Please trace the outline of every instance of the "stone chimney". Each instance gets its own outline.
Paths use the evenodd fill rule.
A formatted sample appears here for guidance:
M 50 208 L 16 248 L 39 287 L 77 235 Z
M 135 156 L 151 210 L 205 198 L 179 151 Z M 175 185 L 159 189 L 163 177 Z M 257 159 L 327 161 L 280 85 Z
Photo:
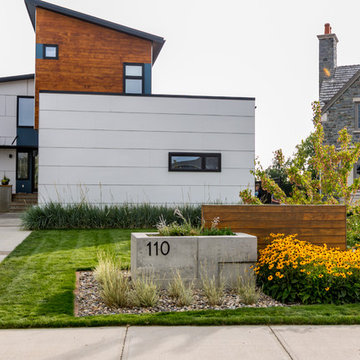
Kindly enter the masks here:
M 337 47 L 338 39 L 336 35 L 332 33 L 331 27 L 329 23 L 325 23 L 324 35 L 318 35 L 319 43 L 319 93 L 320 91 L 322 82 L 325 79 L 333 76 L 335 69 L 337 65 Z

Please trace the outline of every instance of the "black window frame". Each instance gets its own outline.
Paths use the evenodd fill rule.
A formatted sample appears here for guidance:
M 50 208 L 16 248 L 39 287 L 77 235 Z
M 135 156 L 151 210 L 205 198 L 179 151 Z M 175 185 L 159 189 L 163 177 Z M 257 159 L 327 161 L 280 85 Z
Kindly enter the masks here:
M 58 60 L 59 58 L 59 48 L 57 44 L 43 44 L 43 59 L 54 60 Z M 56 49 L 56 57 L 52 57 L 46 56 L 46 48 L 49 47 L 55 47 Z
M 19 149 L 16 153 L 16 180 L 25 181 L 31 180 L 30 179 L 30 154 L 31 156 L 30 151 L 26 150 L 21 150 Z M 19 178 L 18 168 L 19 156 L 18 158 L 19 153 L 26 153 L 27 155 L 27 177 L 25 178 Z
M 192 152 L 169 152 L 168 157 L 168 171 L 171 172 L 221 172 L 221 153 L 214 153 Z M 201 169 L 176 169 L 172 168 L 172 157 L 175 156 L 182 156 L 187 157 L 192 156 L 201 158 Z M 206 164 L 206 158 L 208 157 L 214 157 L 218 158 L 218 169 L 207 169 L 205 168 Z
M 34 96 L 17 96 L 17 115 L 16 113 L 17 119 L 17 127 L 22 128 L 34 128 L 35 124 L 35 112 L 34 115 L 34 124 L 31 126 L 20 125 L 19 122 L 19 103 L 20 103 L 19 99 L 24 98 L 30 98 L 35 99 Z
M 145 70 L 144 63 L 132 63 L 124 62 L 123 65 L 123 91 L 125 94 L 134 95 L 140 95 L 144 94 L 145 90 L 144 71 Z M 130 93 L 126 92 L 126 80 L 129 79 L 134 79 L 141 80 L 142 82 L 142 86 L 141 93 Z M 126 67 L 129 66 L 141 66 L 142 68 L 142 76 L 127 76 L 126 73 Z

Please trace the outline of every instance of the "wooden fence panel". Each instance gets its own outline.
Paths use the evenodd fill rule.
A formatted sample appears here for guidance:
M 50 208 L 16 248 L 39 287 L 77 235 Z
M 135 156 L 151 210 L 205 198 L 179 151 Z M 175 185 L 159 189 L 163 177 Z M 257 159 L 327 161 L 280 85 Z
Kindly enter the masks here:
M 270 233 L 298 234 L 298 239 L 308 241 L 314 244 L 321 245 L 326 244 L 330 247 L 338 247 L 343 250 L 346 249 L 346 207 L 343 205 L 202 205 L 202 217 L 207 227 L 211 227 L 211 221 L 218 216 L 220 220 L 218 227 L 221 228 L 229 227 L 235 232 L 244 232 L 258 237 L 258 249 L 264 248 L 269 243 L 268 238 Z

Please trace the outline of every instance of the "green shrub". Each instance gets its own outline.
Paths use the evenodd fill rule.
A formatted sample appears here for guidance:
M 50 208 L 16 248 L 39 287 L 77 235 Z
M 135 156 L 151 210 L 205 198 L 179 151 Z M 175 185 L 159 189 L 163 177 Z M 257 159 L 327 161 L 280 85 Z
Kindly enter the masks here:
M 352 247 L 356 245 L 356 244 L 360 244 L 360 215 L 351 215 L 347 217 L 347 243 L 348 247 Z
M 165 218 L 161 216 L 159 221 L 156 226 L 160 236 L 203 236 L 230 235 L 235 235 L 229 228 L 221 229 L 217 228 L 219 222 L 219 218 L 216 218 L 212 221 L 211 228 L 204 228 L 204 223 L 200 224 L 192 223 L 191 219 L 184 216 L 179 208 L 175 208 L 174 214 L 179 218 L 181 222 L 173 221 L 172 223 L 168 224 Z
M 255 268 L 258 284 L 262 286 L 264 292 L 275 299 L 287 303 L 301 302 L 305 304 L 324 303 L 352 303 L 360 301 L 360 249 L 342 251 L 335 249 L 328 249 L 326 245 L 319 246 L 303 241 L 297 240 L 294 235 L 284 236 L 283 234 L 273 235 L 273 242 L 260 252 L 259 259 Z
M 126 204 L 100 207 L 86 203 L 75 204 L 71 205 L 64 205 L 57 203 L 49 203 L 44 205 L 31 207 L 26 211 L 22 217 L 23 228 L 31 230 L 66 229 L 94 229 L 117 228 L 129 229 L 138 228 L 150 228 L 155 227 L 161 216 L 168 222 L 173 222 L 178 218 L 174 213 L 176 208 L 171 206 L 143 204 L 136 205 Z M 200 226 L 201 222 L 201 206 L 194 206 L 186 205 L 178 208 L 186 219 L 190 219 L 191 223 L 195 226 Z

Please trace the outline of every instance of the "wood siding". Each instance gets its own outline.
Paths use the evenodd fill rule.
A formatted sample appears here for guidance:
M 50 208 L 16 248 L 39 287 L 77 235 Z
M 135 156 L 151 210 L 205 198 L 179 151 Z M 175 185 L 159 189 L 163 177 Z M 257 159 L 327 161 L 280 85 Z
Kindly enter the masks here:
M 45 59 L 36 59 L 36 80 L 35 89 L 36 93 L 35 104 L 35 127 L 38 128 L 39 90 L 79 91 L 119 93 L 123 92 L 123 62 L 146 63 L 151 63 L 152 49 L 152 42 L 97 25 L 40 8 L 36 9 L 36 44 L 58 44 L 59 60 Z
M 204 205 L 202 208 L 202 215 L 207 227 L 211 226 L 211 221 L 216 217 L 220 218 L 219 228 L 229 227 L 235 232 L 244 232 L 258 237 L 258 249 L 264 248 L 269 243 L 268 238 L 270 233 L 298 234 L 298 239 L 308 241 L 314 244 L 321 245 L 326 244 L 330 247 L 339 247 L 344 250 L 346 247 L 346 207 L 342 205 L 280 205 L 213 205 Z

